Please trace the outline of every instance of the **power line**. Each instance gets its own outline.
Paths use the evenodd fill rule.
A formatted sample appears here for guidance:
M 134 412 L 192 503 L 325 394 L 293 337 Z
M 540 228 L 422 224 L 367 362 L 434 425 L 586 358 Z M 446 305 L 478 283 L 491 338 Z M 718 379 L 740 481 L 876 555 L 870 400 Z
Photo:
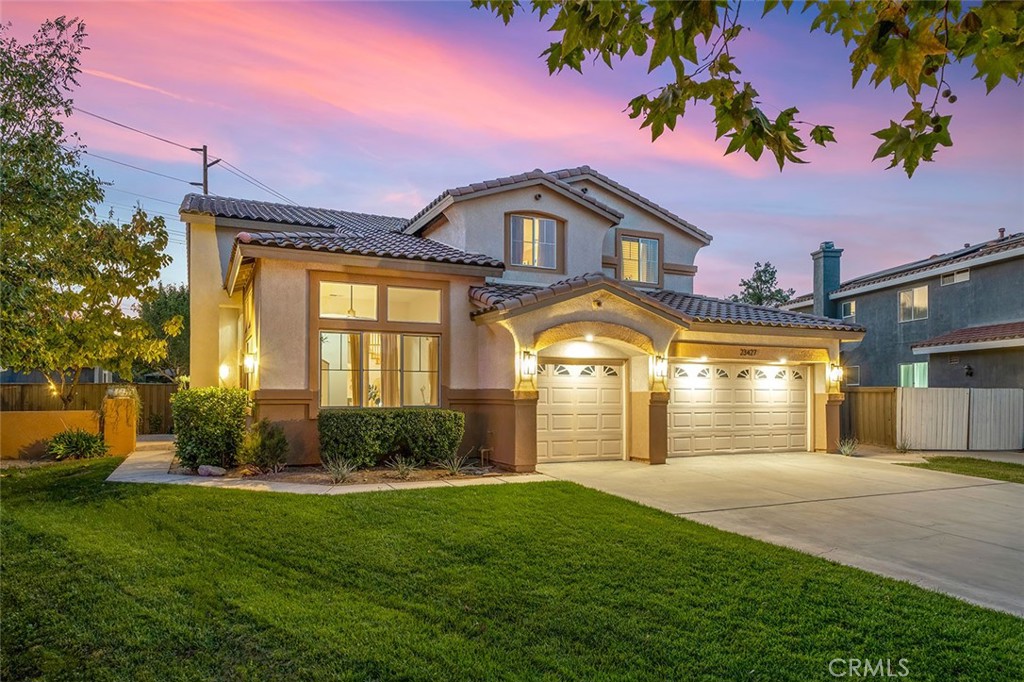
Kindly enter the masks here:
M 293 205 L 298 205 L 295 201 L 222 158 L 218 158 L 211 163 L 207 161 L 207 146 L 196 148 L 163 137 L 78 107 L 74 107 L 75 110 L 111 124 L 186 150 L 203 154 L 204 183 L 197 183 L 165 175 L 129 164 L 97 155 L 93 156 L 136 169 L 151 173 L 193 185 L 203 185 L 204 193 L 209 189 L 205 181 L 207 170 L 214 165 L 221 162 L 227 171 L 270 195 Z
M 162 199 L 115 187 L 111 185 L 106 187 L 108 189 L 150 200 L 168 204 L 176 207 L 180 205 L 180 202 Z
M 192 151 L 192 149 L 188 146 L 162 137 L 119 122 L 80 108 L 74 105 L 74 110 L 122 128 L 129 130 L 183 149 Z
M 97 154 L 83 149 L 82 152 L 90 156 L 140 171 L 191 185 L 191 182 L 188 180 L 172 176 L 114 159 Z
M 298 205 L 295 201 L 270 187 L 222 158 L 222 161 L 227 171 L 258 188 L 270 194 L 275 197 L 293 205 Z

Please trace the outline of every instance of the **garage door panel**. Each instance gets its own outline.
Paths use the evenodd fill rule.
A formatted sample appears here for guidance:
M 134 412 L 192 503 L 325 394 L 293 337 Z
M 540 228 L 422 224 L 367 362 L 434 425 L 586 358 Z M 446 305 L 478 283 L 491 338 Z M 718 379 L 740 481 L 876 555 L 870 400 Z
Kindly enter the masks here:
M 623 452 L 623 386 L 624 374 L 620 367 L 597 365 L 559 365 L 545 364 L 538 368 L 538 412 L 537 423 L 538 459 L 544 461 L 600 459 L 621 459 Z
M 806 448 L 807 404 L 805 369 L 773 366 L 744 366 L 738 365 L 696 365 L 679 370 L 677 365 L 669 372 L 669 455 L 676 455 L 793 450 Z

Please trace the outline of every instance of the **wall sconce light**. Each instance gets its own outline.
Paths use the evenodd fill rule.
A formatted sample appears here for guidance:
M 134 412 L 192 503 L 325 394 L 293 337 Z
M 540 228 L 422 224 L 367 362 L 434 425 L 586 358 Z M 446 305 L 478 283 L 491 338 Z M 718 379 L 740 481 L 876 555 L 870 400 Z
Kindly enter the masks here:
M 584 338 L 586 342 L 593 342 L 595 338 L 593 334 L 587 333 Z
M 839 364 L 832 363 L 829 367 L 828 373 L 828 377 L 830 381 L 834 383 L 838 383 L 842 380 L 843 376 L 843 369 Z
M 230 368 L 226 363 L 222 363 L 219 367 L 219 376 L 221 380 L 227 380 L 230 375 Z
M 537 357 L 535 353 L 528 351 L 523 351 L 521 355 L 520 364 L 520 372 L 523 377 L 531 377 L 537 374 Z
M 244 371 L 248 374 L 254 373 L 256 366 L 256 358 L 254 354 L 248 353 L 243 356 L 243 363 Z
M 667 359 L 661 356 L 655 356 L 653 363 L 653 374 L 656 379 L 665 379 L 668 375 L 668 368 Z
M 973 367 L 969 364 L 967 364 L 964 368 L 965 376 L 968 377 L 973 377 L 974 373 Z

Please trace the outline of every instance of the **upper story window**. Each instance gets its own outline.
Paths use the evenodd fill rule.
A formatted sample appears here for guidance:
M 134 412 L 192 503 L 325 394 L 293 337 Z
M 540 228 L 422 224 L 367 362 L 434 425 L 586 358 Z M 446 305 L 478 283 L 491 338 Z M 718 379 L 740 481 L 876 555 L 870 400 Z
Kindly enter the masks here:
M 522 214 L 510 214 L 508 226 L 509 233 L 507 262 L 514 267 L 525 267 L 555 270 L 559 268 L 558 257 L 560 247 L 558 243 L 559 224 L 557 220 L 547 217 Z
M 378 290 L 376 285 L 335 282 L 322 282 L 320 286 L 320 316 L 326 318 L 362 320 L 378 320 L 378 307 L 377 300 Z
M 850 300 L 852 301 L 843 301 L 841 305 L 841 314 L 843 321 L 853 322 L 856 318 L 856 301 Z
M 946 274 L 941 276 L 940 281 L 941 286 L 946 286 L 958 283 L 969 281 L 970 277 L 970 269 L 966 269 Z
M 621 233 L 619 237 L 619 276 L 620 280 L 655 285 L 661 285 L 661 236 L 630 233 Z
M 901 290 L 898 295 L 899 297 L 899 322 L 902 322 L 925 319 L 928 317 L 928 287 L 925 285 L 909 289 Z

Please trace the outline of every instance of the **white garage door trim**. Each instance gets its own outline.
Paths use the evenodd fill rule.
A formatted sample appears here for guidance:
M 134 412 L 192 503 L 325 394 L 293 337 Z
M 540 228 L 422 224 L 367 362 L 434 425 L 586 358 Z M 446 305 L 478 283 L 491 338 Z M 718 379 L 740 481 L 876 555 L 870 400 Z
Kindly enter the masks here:
M 625 452 L 625 382 L 625 368 L 623 364 L 607 360 L 589 361 L 585 364 L 541 359 L 537 376 L 538 397 L 537 416 L 537 457 L 540 462 L 603 460 L 622 460 Z
M 723 363 L 714 365 L 676 363 L 670 369 L 669 377 L 670 399 L 668 411 L 669 431 L 668 455 L 675 456 L 761 452 L 805 451 L 807 447 L 810 369 L 804 366 L 753 365 Z

